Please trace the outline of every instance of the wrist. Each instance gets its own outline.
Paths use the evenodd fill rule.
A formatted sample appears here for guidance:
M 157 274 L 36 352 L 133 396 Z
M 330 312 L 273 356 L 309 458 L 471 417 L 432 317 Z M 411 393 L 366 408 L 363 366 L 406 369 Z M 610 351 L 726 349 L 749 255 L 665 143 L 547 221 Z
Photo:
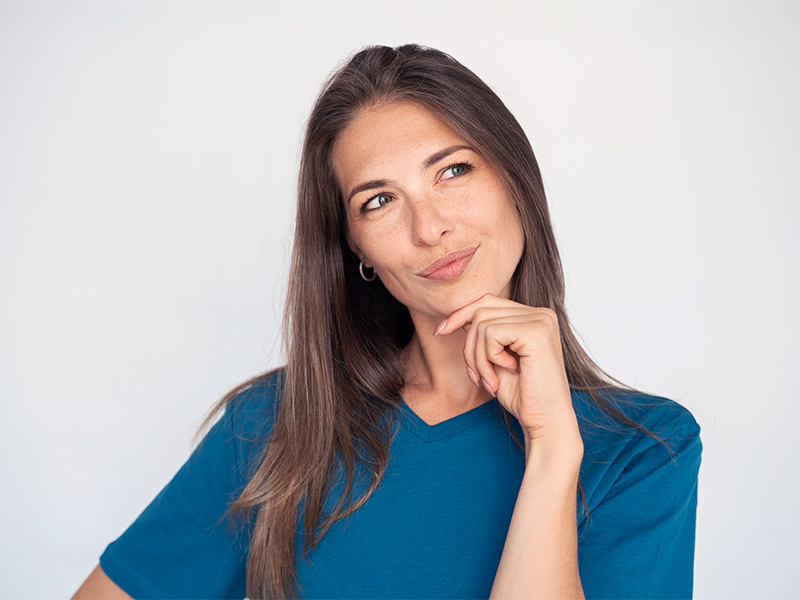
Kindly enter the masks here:
M 541 431 L 525 433 L 526 471 L 534 471 L 541 475 L 548 474 L 559 474 L 571 479 L 573 475 L 577 479 L 583 457 L 584 449 L 583 442 L 575 421 L 574 428 L 564 428 L 546 433 Z

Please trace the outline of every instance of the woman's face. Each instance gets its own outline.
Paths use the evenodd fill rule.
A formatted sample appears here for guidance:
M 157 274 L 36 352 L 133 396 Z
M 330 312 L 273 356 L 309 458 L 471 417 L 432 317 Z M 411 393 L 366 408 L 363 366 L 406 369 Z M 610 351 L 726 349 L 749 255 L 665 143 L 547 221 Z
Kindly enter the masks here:
M 360 111 L 334 145 L 332 160 L 346 210 L 349 245 L 367 267 L 373 267 L 388 291 L 408 308 L 416 324 L 420 316 L 437 323 L 454 311 L 488 293 L 509 298 L 512 277 L 523 251 L 524 238 L 517 210 L 496 173 L 481 156 L 430 111 L 416 104 L 405 102 L 396 102 Z

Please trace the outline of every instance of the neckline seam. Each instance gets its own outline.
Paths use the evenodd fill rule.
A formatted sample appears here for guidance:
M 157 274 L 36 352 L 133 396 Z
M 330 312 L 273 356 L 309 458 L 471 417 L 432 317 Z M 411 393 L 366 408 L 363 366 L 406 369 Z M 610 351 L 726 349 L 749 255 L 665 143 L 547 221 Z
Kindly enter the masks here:
M 427 443 L 445 439 L 466 431 L 484 422 L 496 413 L 495 406 L 498 401 L 494 398 L 470 410 L 433 425 L 428 424 L 407 405 L 401 397 L 401 408 L 405 414 L 402 425 L 407 428 L 417 437 Z M 467 421 L 462 424 L 453 421 L 457 420 Z

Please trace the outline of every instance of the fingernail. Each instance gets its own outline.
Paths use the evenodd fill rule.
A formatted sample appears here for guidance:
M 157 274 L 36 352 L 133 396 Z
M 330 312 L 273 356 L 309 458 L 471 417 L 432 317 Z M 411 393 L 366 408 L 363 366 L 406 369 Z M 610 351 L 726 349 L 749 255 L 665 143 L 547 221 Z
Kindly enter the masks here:
M 468 375 L 468 376 L 471 381 L 476 387 L 480 388 L 477 377 L 473 370 L 468 366 L 466 367 Z
M 481 382 L 486 390 L 491 394 L 493 395 L 495 394 L 494 390 L 493 390 L 485 379 L 481 379 Z
M 433 334 L 435 336 L 437 336 L 446 326 L 448 321 L 446 319 L 440 323 L 436 328 Z

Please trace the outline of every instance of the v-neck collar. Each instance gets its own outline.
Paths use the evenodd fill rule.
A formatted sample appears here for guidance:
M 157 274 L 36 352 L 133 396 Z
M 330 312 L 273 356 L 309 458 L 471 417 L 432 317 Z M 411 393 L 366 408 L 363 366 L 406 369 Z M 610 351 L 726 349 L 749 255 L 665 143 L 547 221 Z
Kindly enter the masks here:
M 401 399 L 400 407 L 403 417 L 403 423 L 408 426 L 409 430 L 424 441 L 429 442 L 437 441 L 456 434 L 480 423 L 493 416 L 499 412 L 499 402 L 494 398 L 468 411 L 431 426 L 422 419 Z

